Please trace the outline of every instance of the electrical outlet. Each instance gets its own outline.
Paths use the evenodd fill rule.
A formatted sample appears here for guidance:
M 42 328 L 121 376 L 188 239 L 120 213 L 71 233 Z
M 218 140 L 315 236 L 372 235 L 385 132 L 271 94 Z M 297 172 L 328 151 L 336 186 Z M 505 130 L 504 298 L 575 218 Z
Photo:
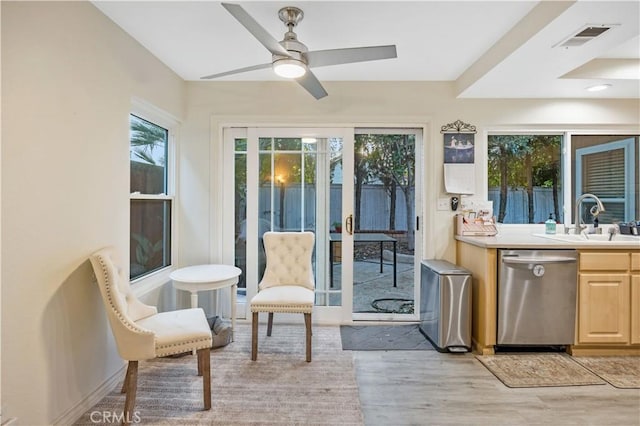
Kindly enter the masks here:
M 437 201 L 437 210 L 440 211 L 449 211 L 450 209 L 450 199 L 448 198 L 439 198 Z
M 475 205 L 473 200 L 465 197 L 462 197 L 461 201 L 460 202 L 460 210 L 474 210 L 474 207 Z

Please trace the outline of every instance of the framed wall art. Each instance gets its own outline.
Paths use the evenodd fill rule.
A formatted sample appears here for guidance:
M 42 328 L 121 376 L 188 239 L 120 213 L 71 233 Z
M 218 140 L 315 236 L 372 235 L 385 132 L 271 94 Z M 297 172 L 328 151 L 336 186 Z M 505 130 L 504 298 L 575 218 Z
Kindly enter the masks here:
M 457 119 L 455 122 L 447 124 L 441 127 L 441 133 L 443 134 L 444 154 L 444 163 L 461 163 L 465 164 L 474 163 L 475 159 L 475 139 L 476 127 Z
M 472 194 L 475 190 L 475 136 L 476 130 L 475 126 L 465 123 L 460 120 L 456 120 L 455 122 L 447 124 L 441 127 L 441 132 L 443 135 L 444 167 L 444 180 L 446 192 L 461 194 Z

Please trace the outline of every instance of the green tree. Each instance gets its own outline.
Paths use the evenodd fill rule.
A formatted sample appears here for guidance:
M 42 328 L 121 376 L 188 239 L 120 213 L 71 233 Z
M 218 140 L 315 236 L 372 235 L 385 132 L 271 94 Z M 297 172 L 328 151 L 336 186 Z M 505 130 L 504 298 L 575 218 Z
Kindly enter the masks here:
M 284 209 L 287 189 L 290 185 L 303 183 L 312 185 L 316 184 L 316 153 L 311 150 L 307 151 L 300 138 L 260 138 L 259 143 L 261 152 L 259 158 L 259 182 L 261 186 L 274 184 L 278 204 L 277 218 L 280 229 L 284 229 L 286 221 Z
M 371 175 L 381 181 L 390 195 L 394 194 L 395 188 L 400 188 L 404 195 L 406 208 L 407 240 L 411 250 L 413 247 L 414 235 L 413 216 L 413 192 L 415 188 L 415 135 L 406 135 L 396 134 L 394 135 L 372 135 L 368 146 L 368 165 Z M 392 200 L 391 211 L 395 211 L 395 196 Z
M 137 117 L 132 116 L 130 120 L 130 150 L 134 157 L 143 162 L 155 165 L 164 165 L 165 161 L 167 134 L 167 130 L 159 126 L 155 125 Z M 158 155 L 156 151 L 158 148 L 162 150 L 162 156 L 156 157 Z
M 523 145 L 528 144 L 528 136 L 512 135 L 493 135 L 489 137 L 488 146 L 489 182 L 489 186 L 499 186 L 500 190 L 500 200 L 497 218 L 498 222 L 503 222 L 505 218 L 509 183 L 517 180 L 515 177 L 521 169 L 521 167 L 513 167 L 521 153 Z
M 362 188 L 369 180 L 371 176 L 371 172 L 368 163 L 368 145 L 372 143 L 373 135 L 357 134 L 359 135 L 355 135 L 354 146 L 354 214 L 355 212 L 354 228 L 357 232 L 360 228 L 361 202 L 362 198 Z
M 559 152 L 561 137 L 557 135 L 490 135 L 488 142 L 488 175 L 489 187 L 498 186 L 500 190 L 500 202 L 498 208 L 498 221 L 501 222 L 505 220 L 508 191 L 509 188 L 525 188 L 527 193 L 528 211 L 528 223 L 534 223 L 534 187 L 553 187 L 554 215 L 559 218 L 559 207 L 558 190 L 560 165 Z
M 534 161 L 533 178 L 535 186 L 546 188 L 552 188 L 552 193 L 554 208 L 554 217 L 558 220 L 561 218 L 559 196 L 558 191 L 560 183 L 561 159 L 560 148 L 562 143 L 562 139 L 560 135 L 536 135 L 533 141 L 534 147 Z

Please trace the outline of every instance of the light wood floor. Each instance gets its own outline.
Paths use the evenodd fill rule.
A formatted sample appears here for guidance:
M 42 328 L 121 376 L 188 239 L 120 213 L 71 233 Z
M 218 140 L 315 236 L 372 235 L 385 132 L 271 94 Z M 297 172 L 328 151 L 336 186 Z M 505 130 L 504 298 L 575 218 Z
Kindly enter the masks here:
M 640 425 L 640 389 L 618 389 L 608 385 L 514 389 L 506 387 L 471 354 L 442 354 L 435 351 L 353 351 L 362 408 L 366 425 L 587 425 Z

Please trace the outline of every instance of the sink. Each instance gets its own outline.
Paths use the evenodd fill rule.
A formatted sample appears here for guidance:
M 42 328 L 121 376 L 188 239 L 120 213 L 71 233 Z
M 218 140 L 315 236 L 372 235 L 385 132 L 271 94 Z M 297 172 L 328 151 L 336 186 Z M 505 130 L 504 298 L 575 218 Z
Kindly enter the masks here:
M 640 236 L 627 235 L 621 234 L 616 234 L 610 242 L 609 239 L 609 234 L 589 234 L 587 239 L 583 234 L 552 234 L 536 233 L 538 234 L 533 234 L 534 236 L 546 238 L 558 241 L 600 244 L 606 244 L 608 245 L 618 243 L 622 243 L 626 244 L 634 242 L 640 244 Z

